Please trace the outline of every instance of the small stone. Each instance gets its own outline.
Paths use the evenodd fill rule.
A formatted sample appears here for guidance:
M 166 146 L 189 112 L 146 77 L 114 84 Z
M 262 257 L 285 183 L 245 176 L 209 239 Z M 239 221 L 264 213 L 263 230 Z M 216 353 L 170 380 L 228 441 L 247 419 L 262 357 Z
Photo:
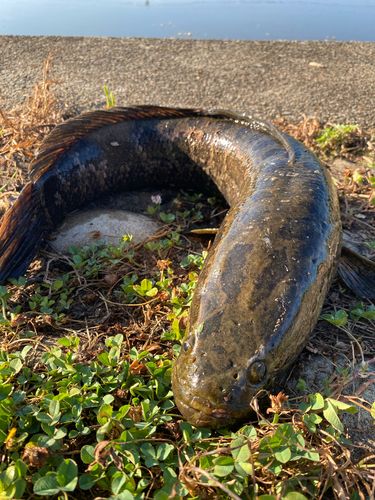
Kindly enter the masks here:
M 159 224 L 151 218 L 145 215 L 119 210 L 91 210 L 78 213 L 64 219 L 63 223 L 57 228 L 51 236 L 53 240 L 50 241 L 50 245 L 58 252 L 67 252 L 69 247 L 73 245 L 79 247 L 88 246 L 99 240 L 109 243 L 115 246 L 119 245 L 124 235 L 129 234 L 133 235 L 133 242 L 137 243 L 155 234 L 160 228 Z
M 114 273 L 110 274 L 108 274 L 104 276 L 103 281 L 110 287 L 114 286 L 118 280 L 119 278 L 118 274 Z
M 321 68 L 325 68 L 325 66 L 323 64 L 315 62 L 310 62 L 309 65 L 313 67 Z

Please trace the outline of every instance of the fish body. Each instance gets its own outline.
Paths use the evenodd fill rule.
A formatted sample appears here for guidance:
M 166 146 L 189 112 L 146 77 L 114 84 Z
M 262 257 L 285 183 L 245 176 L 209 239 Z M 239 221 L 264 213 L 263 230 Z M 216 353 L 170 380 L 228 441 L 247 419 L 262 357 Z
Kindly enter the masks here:
M 192 303 L 188 331 L 173 372 L 173 391 L 180 410 L 185 417 L 197 426 L 219 427 L 247 417 L 251 411 L 250 401 L 262 389 L 271 389 L 304 347 L 318 319 L 326 295 L 338 265 L 341 251 L 341 226 L 337 194 L 332 181 L 323 164 L 301 144 L 289 138 L 295 152 L 295 164 L 288 164 L 284 152 L 280 149 L 265 157 L 255 178 L 247 185 L 245 171 L 241 177 L 242 190 L 237 201 L 229 211 L 217 235 L 208 260 L 202 270 Z
M 85 203 L 109 192 L 142 188 L 187 187 L 200 191 L 218 189 L 231 207 L 216 237 L 200 275 L 190 312 L 187 334 L 172 373 L 172 385 L 176 403 L 183 415 L 194 425 L 217 427 L 232 423 L 249 415 L 251 398 L 261 389 L 270 389 L 301 351 L 317 321 L 325 297 L 339 262 L 342 232 L 336 190 L 326 168 L 311 151 L 297 141 L 283 134 L 270 124 L 227 111 L 188 110 L 145 106 L 87 113 L 56 127 L 43 143 L 40 153 L 31 166 L 31 179 L 10 211 L 5 215 L 0 231 L 0 281 L 22 274 L 34 256 L 41 241 L 67 214 Z

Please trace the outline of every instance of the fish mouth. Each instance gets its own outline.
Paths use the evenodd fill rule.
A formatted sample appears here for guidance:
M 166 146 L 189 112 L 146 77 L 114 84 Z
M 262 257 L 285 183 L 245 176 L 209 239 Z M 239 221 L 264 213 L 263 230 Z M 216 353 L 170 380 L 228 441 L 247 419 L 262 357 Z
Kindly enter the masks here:
M 215 429 L 221 427 L 225 427 L 233 423 L 235 418 L 231 411 L 226 408 L 221 407 L 217 407 L 207 399 L 189 393 L 181 384 L 174 369 L 172 375 L 172 387 L 175 399 L 175 402 L 182 415 L 192 424 L 196 427 L 209 427 Z

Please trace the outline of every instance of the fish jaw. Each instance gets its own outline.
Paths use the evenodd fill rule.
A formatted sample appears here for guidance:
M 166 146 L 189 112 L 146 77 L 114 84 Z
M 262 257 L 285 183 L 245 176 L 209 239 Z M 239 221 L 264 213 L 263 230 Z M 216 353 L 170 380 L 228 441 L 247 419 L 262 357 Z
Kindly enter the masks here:
M 202 372 L 193 383 L 191 375 L 194 370 L 188 362 L 185 370 L 181 371 L 181 359 L 179 364 L 175 363 L 172 373 L 172 388 L 177 407 L 185 418 L 196 427 L 207 427 L 215 429 L 229 426 L 250 417 L 255 413 L 251 406 L 252 399 L 262 392 L 262 397 L 267 393 L 261 390 L 269 385 L 269 377 L 267 376 L 258 384 L 251 385 L 248 381 L 249 370 L 244 373 L 240 372 L 235 380 L 229 379 L 227 370 L 223 369 L 219 379 L 215 373 L 213 377 L 207 376 Z M 260 361 L 265 366 L 267 365 Z
M 228 408 L 222 407 L 215 407 L 209 400 L 199 396 L 196 396 L 185 390 L 184 386 L 178 378 L 177 370 L 174 368 L 172 372 L 172 388 L 174 395 L 176 404 L 182 415 L 193 425 L 198 428 L 201 427 L 208 427 L 214 429 L 222 427 L 226 427 L 234 423 L 237 417 Z

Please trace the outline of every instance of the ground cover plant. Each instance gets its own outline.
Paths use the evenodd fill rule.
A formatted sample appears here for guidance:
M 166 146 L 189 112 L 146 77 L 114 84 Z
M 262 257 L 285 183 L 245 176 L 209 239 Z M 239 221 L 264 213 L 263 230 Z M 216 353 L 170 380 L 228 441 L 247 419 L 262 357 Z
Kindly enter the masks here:
M 317 498 L 374 499 L 375 452 L 352 444 L 342 417 L 356 413 L 360 407 L 375 419 L 375 405 L 361 397 L 375 380 L 372 370 L 375 359 L 374 305 L 368 300 L 359 301 L 337 277 L 323 308 L 322 317 L 302 358 L 303 363 L 313 352 L 337 361 L 337 352 L 348 360 L 337 364 L 336 377 L 323 380 L 323 386 L 311 392 L 303 378 L 288 394 L 280 392 L 270 396 L 268 407 L 260 409 L 258 397 L 251 402 L 255 418 L 239 429 L 225 430 L 195 429 L 180 416 L 173 401 L 170 382 L 173 363 L 181 347 L 191 298 L 212 237 L 186 235 L 186 229 L 201 220 L 204 226 L 223 215 L 224 205 L 196 193 L 180 193 L 166 210 L 159 195 L 151 199 L 147 212 L 160 222 L 160 233 L 137 246 L 127 234 L 115 247 L 96 240 L 86 248 L 71 247 L 65 258 L 55 254 L 47 247 L 41 250 L 26 276 L 0 287 L 0 499 L 78 498 L 163 499 L 170 498 L 292 500 Z M 315 150 L 329 165 L 337 156 L 348 161 L 336 181 L 341 200 L 344 229 L 372 258 L 375 249 L 374 214 L 374 134 L 349 126 L 320 125 L 317 116 L 294 125 L 281 118 L 277 125 Z M 1 114 L 2 189 L 0 196 L 4 211 L 26 181 L 25 165 L 48 130 L 63 118 L 59 113 L 47 62 L 43 79 L 25 108 Z M 106 90 L 108 107 L 114 104 L 114 97 Z M 363 382 L 353 390 L 356 379 Z

